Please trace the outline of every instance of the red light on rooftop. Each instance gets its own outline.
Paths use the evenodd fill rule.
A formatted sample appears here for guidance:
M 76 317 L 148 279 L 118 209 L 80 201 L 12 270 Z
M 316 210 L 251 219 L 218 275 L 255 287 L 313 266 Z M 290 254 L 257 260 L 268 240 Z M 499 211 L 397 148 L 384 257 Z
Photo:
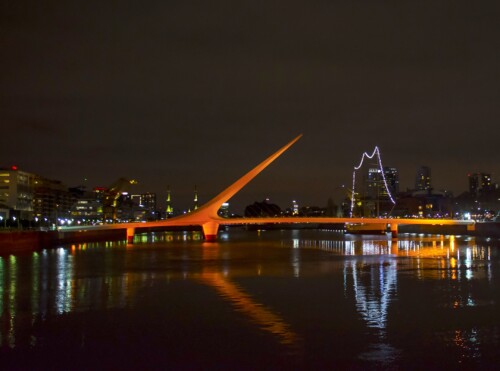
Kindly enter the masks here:
M 12 165 L 11 168 L 11 170 L 18 170 L 18 167 L 14 165 Z

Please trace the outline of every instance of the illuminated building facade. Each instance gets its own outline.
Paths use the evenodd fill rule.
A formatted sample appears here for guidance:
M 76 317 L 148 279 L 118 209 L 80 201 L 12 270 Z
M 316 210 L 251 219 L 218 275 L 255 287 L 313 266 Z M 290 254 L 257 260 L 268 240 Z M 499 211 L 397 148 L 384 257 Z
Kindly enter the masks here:
M 392 167 L 384 167 L 384 173 L 387 185 L 389 191 L 392 195 L 396 195 L 399 191 L 399 174 L 397 169 Z M 388 195 L 385 187 L 383 187 L 382 193 L 385 197 L 389 197 L 389 195 Z
M 399 186 L 399 182 L 397 170 L 395 168 L 383 167 L 383 168 L 371 166 L 367 168 L 367 172 L 365 176 L 365 186 L 364 195 L 361 199 L 363 209 L 362 216 L 379 216 L 387 213 L 392 209 L 391 195 L 395 194 Z
M 126 192 L 122 192 L 117 201 L 117 211 L 118 221 L 124 222 L 127 221 L 147 221 L 156 220 L 156 193 L 148 193 L 131 195 Z
M 228 218 L 230 217 L 229 208 L 229 203 L 225 202 L 226 203 L 223 203 L 218 211 L 218 215 L 224 218 Z
M 195 185 L 194 190 L 194 195 L 193 206 L 193 210 L 197 210 L 199 206 L 198 201 L 198 195 L 197 188 Z
M 491 191 L 494 189 L 491 178 L 491 174 L 487 173 L 474 173 L 472 174 L 468 174 L 469 186 L 469 193 L 472 195 L 478 195 L 479 193 L 483 193 Z
M 71 217 L 79 224 L 94 224 L 102 220 L 102 204 L 97 198 L 98 193 L 94 192 L 86 192 L 82 191 L 77 196 L 75 193 L 75 201 L 73 204 L 71 211 Z
M 12 214 L 5 217 L 15 217 L 20 219 L 29 220 L 33 220 L 33 205 L 35 181 L 35 175 L 30 173 L 19 170 L 14 165 L 10 168 L 0 169 L 0 204 L 7 206 Z
M 34 194 L 33 201 L 34 217 L 41 221 L 50 221 L 54 223 L 59 220 L 63 220 L 69 218 L 71 214 L 71 210 L 74 202 L 74 198 L 65 185 L 60 181 L 44 178 L 40 176 L 35 176 L 34 181 Z
M 431 183 L 431 171 L 430 167 L 426 166 L 422 166 L 417 170 L 416 177 L 415 186 L 415 190 L 419 191 L 426 190 L 426 191 L 431 189 L 432 188 Z
M 170 187 L 167 187 L 167 191 L 166 206 L 166 217 L 168 218 L 172 217 L 174 212 L 172 204 L 171 197 Z
M 392 208 L 391 196 L 399 192 L 399 178 L 397 169 L 390 167 L 383 167 L 382 169 L 378 167 L 368 167 L 365 179 L 365 194 L 362 199 L 364 208 L 363 216 L 378 216 L 382 213 L 384 214 Z

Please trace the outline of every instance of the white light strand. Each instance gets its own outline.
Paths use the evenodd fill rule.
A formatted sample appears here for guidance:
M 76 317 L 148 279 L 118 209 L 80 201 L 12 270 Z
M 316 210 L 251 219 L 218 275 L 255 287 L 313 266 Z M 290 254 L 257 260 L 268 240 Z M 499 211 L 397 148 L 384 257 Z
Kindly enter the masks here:
M 365 157 L 369 157 L 367 158 L 372 159 L 378 151 L 378 147 L 376 145 L 375 148 L 372 154 L 370 155 L 367 154 L 367 152 L 364 152 L 362 155 L 361 160 L 358 166 L 353 168 L 356 170 L 360 169 L 364 161 Z M 379 158 L 380 160 L 380 156 L 379 154 Z
M 371 155 L 366 152 L 362 154 L 361 160 L 358 166 L 354 167 L 353 176 L 353 184 L 351 202 L 351 209 L 350 216 L 353 216 L 354 203 L 355 195 L 355 182 L 356 170 L 358 170 L 362 167 L 365 157 L 371 159 L 377 154 L 378 163 L 386 191 L 389 197 L 390 201 L 394 204 L 396 203 L 388 187 L 384 172 L 379 149 L 376 145 Z
M 351 195 L 351 205 L 350 216 L 352 219 L 353 215 L 353 211 L 355 198 L 355 178 L 356 172 L 354 169 L 353 174 L 353 183 Z

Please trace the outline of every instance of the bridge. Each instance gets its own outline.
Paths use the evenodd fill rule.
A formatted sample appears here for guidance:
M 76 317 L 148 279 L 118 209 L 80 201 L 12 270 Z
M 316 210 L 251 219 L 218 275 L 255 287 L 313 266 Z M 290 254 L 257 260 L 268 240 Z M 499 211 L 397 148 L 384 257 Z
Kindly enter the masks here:
M 311 223 L 318 224 L 343 224 L 347 223 L 356 224 L 385 225 L 390 229 L 393 237 L 397 236 L 399 225 L 468 225 L 468 228 L 474 229 L 474 221 L 468 220 L 436 219 L 367 218 L 343 217 L 271 217 L 249 218 L 223 218 L 218 215 L 219 208 L 231 198 L 255 177 L 301 138 L 301 134 L 282 147 L 212 199 L 194 211 L 183 215 L 160 221 L 107 224 L 92 226 L 82 226 L 60 227 L 61 231 L 109 230 L 126 230 L 127 243 L 132 243 L 137 229 L 159 227 L 188 227 L 197 226 L 202 228 L 206 242 L 212 242 L 217 240 L 217 235 L 220 225 L 243 225 Z

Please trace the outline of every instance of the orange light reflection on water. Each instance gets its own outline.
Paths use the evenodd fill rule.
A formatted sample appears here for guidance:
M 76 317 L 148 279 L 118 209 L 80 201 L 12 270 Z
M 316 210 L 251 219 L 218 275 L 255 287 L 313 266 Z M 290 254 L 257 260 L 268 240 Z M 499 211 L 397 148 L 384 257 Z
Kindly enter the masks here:
M 198 277 L 203 283 L 215 288 L 222 298 L 229 301 L 237 311 L 247 316 L 262 329 L 278 337 L 280 342 L 285 345 L 292 346 L 297 346 L 301 343 L 301 339 L 279 315 L 263 305 L 257 302 L 239 286 L 229 280 L 226 273 L 219 272 L 214 269 L 210 269 L 202 272 Z M 213 260 L 219 256 L 219 249 L 217 245 L 203 248 L 203 260 Z

